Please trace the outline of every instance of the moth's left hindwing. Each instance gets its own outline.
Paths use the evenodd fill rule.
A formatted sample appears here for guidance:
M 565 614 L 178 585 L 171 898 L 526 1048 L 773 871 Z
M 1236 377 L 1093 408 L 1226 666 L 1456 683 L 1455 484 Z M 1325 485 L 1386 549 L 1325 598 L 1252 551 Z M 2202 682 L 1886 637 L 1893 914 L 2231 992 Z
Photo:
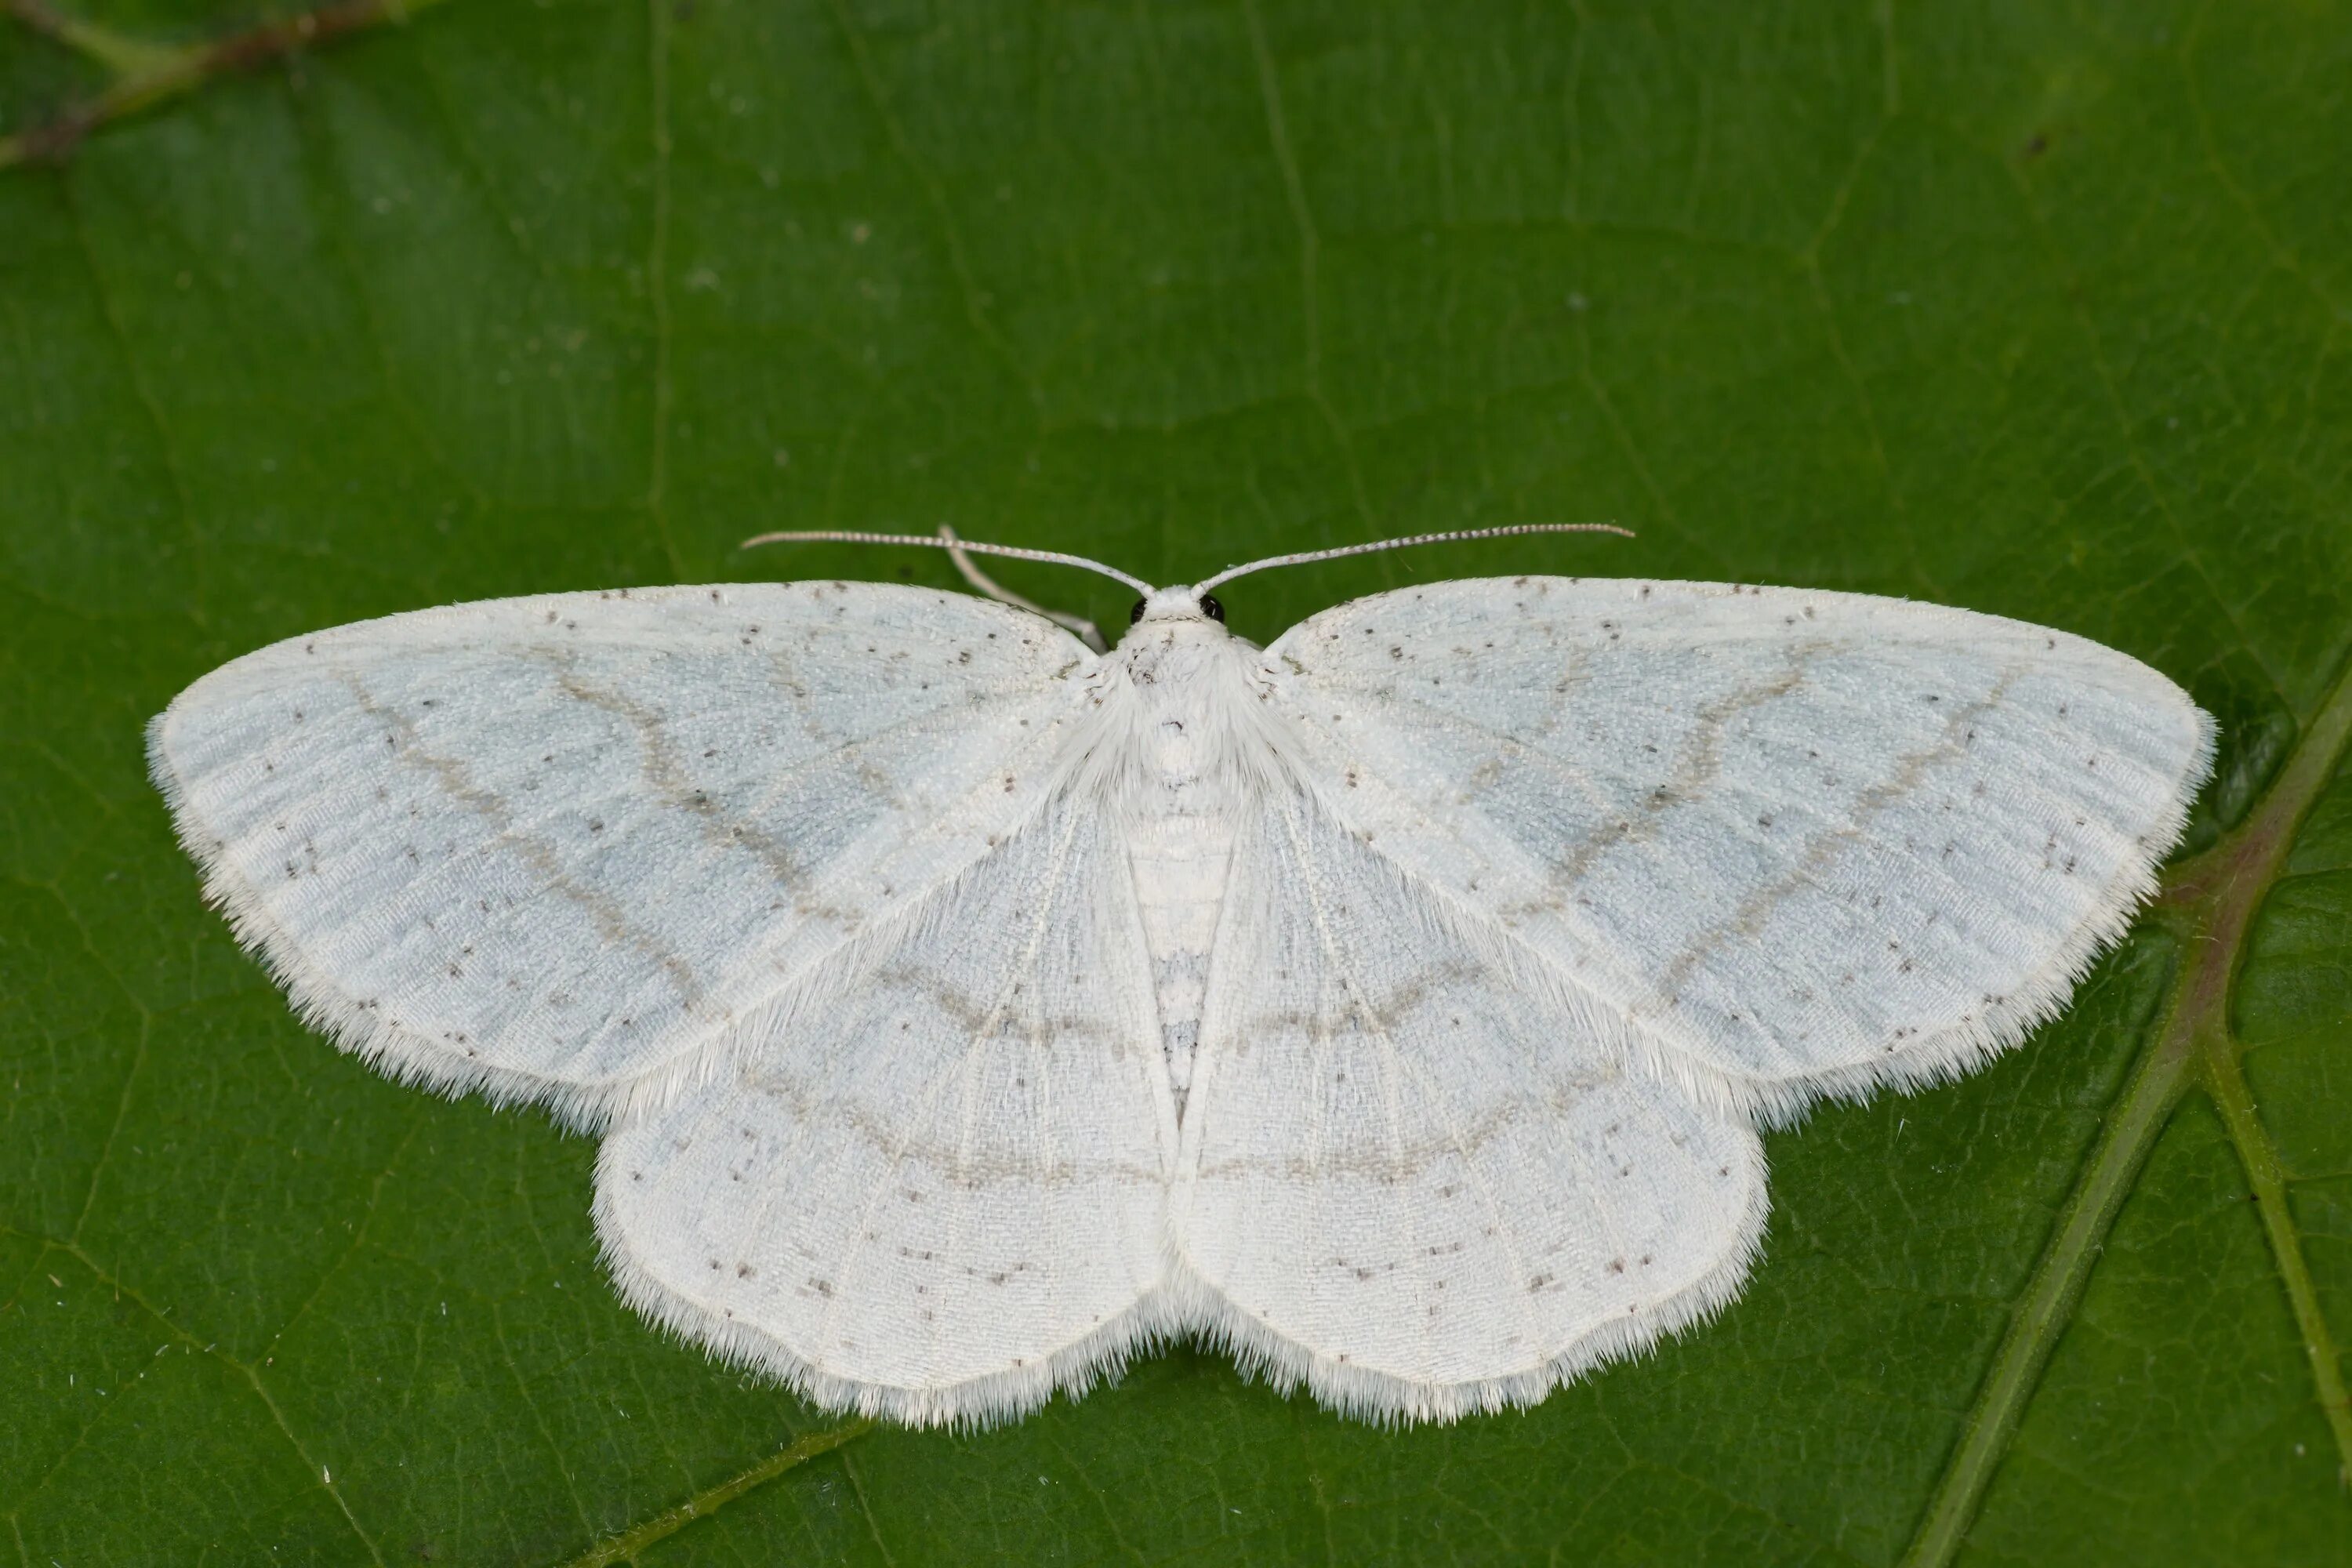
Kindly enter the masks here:
M 596 1219 L 607 1258 L 632 1304 L 737 1360 L 763 1369 L 820 1402 L 913 1423 L 983 1422 L 1025 1412 L 1061 1387 L 1081 1389 L 1153 1326 L 1148 1297 L 1158 1281 L 1174 1121 L 1158 1046 L 1148 957 L 1122 841 L 1107 815 L 1066 796 L 940 893 L 920 919 L 839 953 L 758 1050 L 698 1092 L 611 1133 L 600 1157 Z

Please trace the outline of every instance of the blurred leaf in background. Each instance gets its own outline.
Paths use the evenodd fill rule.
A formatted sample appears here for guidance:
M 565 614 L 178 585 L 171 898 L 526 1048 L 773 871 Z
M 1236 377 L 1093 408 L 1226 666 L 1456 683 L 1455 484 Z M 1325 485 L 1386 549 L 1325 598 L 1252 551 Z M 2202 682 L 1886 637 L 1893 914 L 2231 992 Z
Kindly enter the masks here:
M 2352 1563 L 2343 1349 L 2352 1335 L 2352 787 L 2336 772 L 2352 714 L 2352 11 L 2330 0 L 2129 4 L 1023 4 L 999 0 L 456 0 L 257 15 L 232 0 L 0 0 L 0 1515 L 22 1563 L 1320 1561 Z M 2166 900 L 2030 1045 L 1957 1087 L 1823 1110 L 1769 1141 L 1775 1204 L 1765 1263 L 1721 1320 L 1516 1415 L 1391 1434 L 1345 1422 L 1183 1350 L 1007 1429 L 963 1436 L 863 1427 L 715 1367 L 620 1307 L 593 1257 L 588 1140 L 386 1083 L 304 1030 L 198 897 L 142 770 L 142 722 L 207 668 L 296 631 L 457 599 L 565 588 L 824 574 L 953 582 L 941 559 L 832 550 L 742 556 L 734 542 L 768 527 L 931 529 L 1091 552 L 1165 582 L 1251 555 L 1450 525 L 1615 518 L 1640 540 L 1523 539 L 1255 577 L 1228 604 L 1255 639 L 1340 597 L 1430 577 L 1536 570 L 1770 581 L 1909 595 L 2066 626 L 2157 664 L 2223 720 L 2224 754 Z M 1116 626 L 1125 595 L 1080 574 L 1005 566 L 1016 587 Z

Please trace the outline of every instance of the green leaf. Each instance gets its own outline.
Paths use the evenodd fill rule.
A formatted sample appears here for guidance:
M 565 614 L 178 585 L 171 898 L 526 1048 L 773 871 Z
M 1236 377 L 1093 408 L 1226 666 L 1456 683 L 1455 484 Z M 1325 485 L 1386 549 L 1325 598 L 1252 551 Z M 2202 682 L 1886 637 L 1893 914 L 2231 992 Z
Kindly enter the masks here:
M 0 40 L 0 1510 L 22 1563 L 812 1561 L 2352 1562 L 2344 1347 L 2352 1337 L 2352 12 L 2331 0 L 2114 5 L 1190 4 L 1104 6 L 857 0 L 354 4 L 310 31 L 193 0 L 84 0 L 72 21 L 18 0 Z M 2154 662 L 2223 720 L 2223 759 L 2165 900 L 2032 1043 L 1961 1085 L 1820 1112 L 1774 1137 L 1768 1258 L 1723 1318 L 1517 1415 L 1394 1433 L 1346 1423 L 1182 1349 L 1005 1430 L 950 1436 L 848 1424 L 711 1365 L 619 1306 L 593 1256 L 587 1140 L 385 1082 L 302 1029 L 198 897 L 142 770 L 141 723 L 205 668 L 297 631 L 455 599 L 572 587 L 835 573 L 951 584 L 944 561 L 835 549 L 737 554 L 767 527 L 931 528 L 1088 552 L 1161 581 L 1276 551 L 1454 525 L 1610 518 L 1641 532 L 1405 552 L 1249 579 L 1228 604 L 1254 638 L 1340 597 L 1423 578 L 1533 570 L 1765 580 L 1906 595 L 2067 626 Z M 1118 626 L 1125 595 L 1079 574 L 1007 565 L 1024 593 Z

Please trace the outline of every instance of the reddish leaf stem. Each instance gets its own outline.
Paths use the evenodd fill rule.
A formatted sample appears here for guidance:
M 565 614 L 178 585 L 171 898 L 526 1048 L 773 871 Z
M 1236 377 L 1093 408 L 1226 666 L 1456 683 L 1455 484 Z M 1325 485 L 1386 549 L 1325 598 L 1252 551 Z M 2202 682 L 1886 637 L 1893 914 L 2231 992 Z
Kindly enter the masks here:
M 253 71 L 306 50 L 388 24 L 400 23 L 443 0 L 339 0 L 294 16 L 266 22 L 221 38 L 179 47 L 147 46 L 84 25 L 51 8 L 44 0 L 5 0 L 0 8 L 26 26 L 109 65 L 116 73 L 113 82 L 93 98 L 68 107 L 42 122 L 0 139 L 0 170 L 19 164 L 62 162 L 92 132 L 191 91 L 221 76 Z

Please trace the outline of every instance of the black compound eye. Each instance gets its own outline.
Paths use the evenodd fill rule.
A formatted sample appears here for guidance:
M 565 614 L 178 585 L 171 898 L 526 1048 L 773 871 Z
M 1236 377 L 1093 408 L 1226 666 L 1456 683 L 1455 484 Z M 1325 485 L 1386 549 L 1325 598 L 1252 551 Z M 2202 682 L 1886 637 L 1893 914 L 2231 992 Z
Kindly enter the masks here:
M 1213 595 L 1203 594 L 1199 600 L 1200 608 L 1208 618 L 1222 625 L 1225 619 L 1225 613 L 1221 602 Z
M 1131 625 L 1139 623 L 1144 615 L 1146 607 L 1146 601 L 1139 597 L 1131 607 L 1129 619 Z

